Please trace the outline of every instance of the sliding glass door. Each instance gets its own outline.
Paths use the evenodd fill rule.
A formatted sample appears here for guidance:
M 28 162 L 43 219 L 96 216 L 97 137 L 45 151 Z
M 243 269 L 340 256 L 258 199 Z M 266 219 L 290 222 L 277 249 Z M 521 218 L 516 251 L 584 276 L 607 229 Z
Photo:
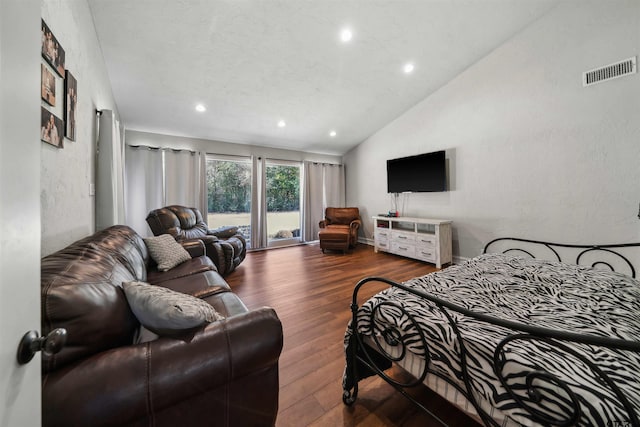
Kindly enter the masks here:
M 231 225 L 237 226 L 247 240 L 247 247 L 251 248 L 251 219 L 252 163 L 250 157 L 220 156 L 214 156 L 208 155 L 207 160 L 206 174 L 207 188 L 207 216 L 206 220 L 210 229 Z
M 301 168 L 299 162 L 294 162 L 266 160 L 265 166 L 266 196 L 266 211 L 268 246 L 270 247 L 286 245 L 301 242 L 300 230 L 301 226 L 301 195 L 300 186 Z
M 237 226 L 247 240 L 248 247 L 255 249 L 293 244 L 301 242 L 301 162 L 268 160 L 255 163 L 250 157 L 208 155 L 206 171 L 207 191 L 207 223 L 211 229 L 231 225 Z M 253 174 L 259 175 L 258 181 L 257 190 L 252 187 Z M 252 196 L 252 191 L 259 193 Z M 252 242 L 252 234 L 256 241 Z

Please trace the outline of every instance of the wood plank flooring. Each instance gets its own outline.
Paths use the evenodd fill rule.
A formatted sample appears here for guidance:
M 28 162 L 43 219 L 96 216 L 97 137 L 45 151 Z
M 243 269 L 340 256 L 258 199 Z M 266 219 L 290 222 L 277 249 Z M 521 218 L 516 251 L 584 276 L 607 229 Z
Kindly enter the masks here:
M 280 361 L 280 395 L 277 427 L 328 426 L 440 426 L 431 416 L 423 413 L 380 378 L 374 377 L 361 381 L 358 400 L 351 408 L 342 403 L 341 379 L 344 367 L 343 336 L 350 314 L 350 305 L 354 286 L 361 278 L 369 276 L 382 276 L 399 281 L 436 271 L 433 265 L 383 253 L 376 254 L 371 246 L 360 245 L 348 254 L 329 252 L 323 255 L 317 243 L 263 251 L 250 252 L 242 265 L 225 279 L 249 308 L 268 306 L 274 307 L 283 324 L 284 346 Z M 439 417 L 452 426 L 478 426 L 475 422 L 425 387 L 421 386 L 411 391 Z M 360 302 L 385 288 L 381 283 L 362 287 Z M 400 369 L 395 369 L 395 375 L 403 375 Z

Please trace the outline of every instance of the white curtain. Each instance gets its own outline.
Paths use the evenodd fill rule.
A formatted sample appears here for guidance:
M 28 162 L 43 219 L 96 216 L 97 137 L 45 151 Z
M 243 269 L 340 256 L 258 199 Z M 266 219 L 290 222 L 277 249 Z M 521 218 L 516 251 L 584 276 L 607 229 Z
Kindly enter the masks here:
M 205 216 L 206 212 L 202 210 L 201 201 L 201 181 L 199 153 L 186 150 L 182 150 L 164 149 L 164 165 L 165 201 L 165 205 L 180 205 L 190 207 L 197 207 Z
M 303 242 L 318 240 L 319 223 L 324 217 L 323 188 L 323 165 L 316 163 L 305 161 L 303 164 L 303 192 L 304 196 L 303 201 L 303 233 L 302 231 Z
M 268 243 L 267 232 L 266 205 L 266 159 L 258 157 L 252 159 L 254 173 L 252 179 L 252 191 L 251 214 L 253 226 L 251 228 L 251 247 L 254 249 L 267 247 Z
M 199 209 L 203 216 L 204 221 L 208 223 L 208 191 L 206 177 L 206 152 L 199 152 L 198 155 L 198 173 L 197 171 L 198 189 L 199 193 L 198 197 L 197 202 L 194 206 Z
M 98 123 L 98 140 L 96 170 L 96 194 L 95 198 L 96 220 L 96 230 L 101 230 L 116 224 L 123 224 L 125 220 L 124 179 L 124 147 L 120 124 L 111 110 L 102 110 Z
M 328 164 L 323 164 L 324 199 L 324 207 L 345 207 L 345 181 L 344 166 L 342 165 Z
M 156 148 L 127 146 L 126 151 L 125 173 L 126 183 L 126 219 L 125 223 L 131 227 L 143 237 L 152 235 L 145 218 L 150 211 L 164 206 L 163 183 L 163 172 L 162 151 Z

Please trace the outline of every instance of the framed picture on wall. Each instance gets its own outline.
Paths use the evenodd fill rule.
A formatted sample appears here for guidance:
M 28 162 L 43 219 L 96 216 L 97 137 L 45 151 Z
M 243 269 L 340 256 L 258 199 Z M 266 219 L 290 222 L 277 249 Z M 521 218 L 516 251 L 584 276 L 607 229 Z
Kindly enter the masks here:
M 65 88 L 65 137 L 73 141 L 76 139 L 76 121 L 77 99 L 77 82 L 74 76 L 66 69 Z
M 63 121 L 45 108 L 41 106 L 41 140 L 59 148 L 63 148 Z
M 45 64 L 41 64 L 41 98 L 47 103 L 52 106 L 55 106 L 56 98 L 56 83 L 54 74 L 51 72 Z
M 65 51 L 55 37 L 43 19 L 41 22 L 42 30 L 42 55 L 52 67 L 59 75 L 60 77 L 64 78 L 65 64 Z

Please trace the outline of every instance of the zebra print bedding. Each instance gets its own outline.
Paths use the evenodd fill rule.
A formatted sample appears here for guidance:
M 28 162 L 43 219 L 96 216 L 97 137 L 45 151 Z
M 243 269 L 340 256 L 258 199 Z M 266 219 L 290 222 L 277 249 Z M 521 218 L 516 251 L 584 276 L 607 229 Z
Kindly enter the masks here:
M 427 359 L 428 375 L 437 375 L 462 390 L 482 413 L 486 424 L 505 425 L 552 425 L 559 419 L 570 425 L 591 426 L 613 426 L 636 425 L 640 407 L 640 352 L 594 345 L 537 338 L 524 334 L 519 336 L 512 330 L 449 310 L 444 310 L 429 300 L 393 286 L 371 298 L 357 312 L 358 334 L 382 342 L 376 348 L 389 359 L 402 359 L 404 351 Z M 471 311 L 522 324 L 575 333 L 633 341 L 640 341 L 640 282 L 622 274 L 581 266 L 496 254 L 485 254 L 459 265 L 405 282 L 405 286 L 445 300 Z M 348 365 L 343 382 L 347 391 L 357 380 Z M 345 346 L 353 345 L 351 322 L 345 335 Z M 632 409 L 630 414 L 624 407 L 624 402 Z M 486 412 L 494 413 L 488 421 Z M 390 346 L 397 350 L 388 352 Z

